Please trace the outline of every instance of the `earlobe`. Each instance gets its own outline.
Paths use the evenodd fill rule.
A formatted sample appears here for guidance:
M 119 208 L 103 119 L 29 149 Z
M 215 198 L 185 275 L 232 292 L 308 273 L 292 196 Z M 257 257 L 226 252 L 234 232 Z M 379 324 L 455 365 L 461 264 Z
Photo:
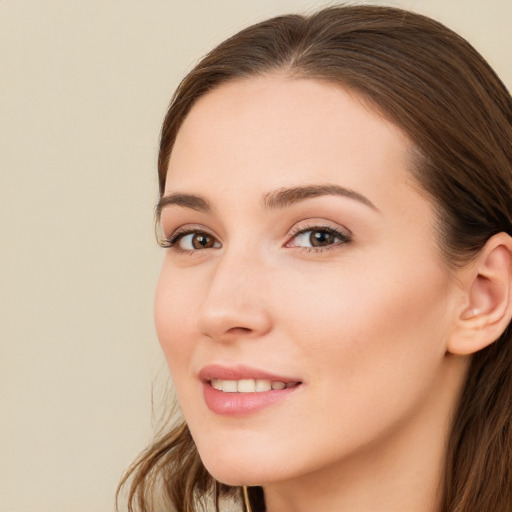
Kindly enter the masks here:
M 450 353 L 460 355 L 468 355 L 476 352 L 491 344 L 500 337 L 510 323 L 512 315 L 512 238 L 507 234 L 502 232 L 490 238 L 474 260 L 464 270 L 467 276 L 463 279 L 464 293 L 464 304 L 456 321 L 456 327 L 449 340 L 447 348 Z

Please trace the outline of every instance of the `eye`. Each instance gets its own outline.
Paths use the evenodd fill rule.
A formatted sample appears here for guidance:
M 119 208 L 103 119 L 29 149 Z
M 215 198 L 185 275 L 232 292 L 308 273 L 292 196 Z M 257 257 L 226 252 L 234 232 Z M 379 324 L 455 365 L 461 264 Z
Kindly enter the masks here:
M 220 248 L 221 244 L 215 237 L 210 234 L 205 232 L 195 231 L 193 232 L 190 231 L 186 232 L 179 232 L 175 234 L 163 243 L 163 247 L 173 248 L 179 251 L 188 252 L 213 248 Z
M 217 247 L 220 247 L 220 243 L 216 241 L 214 237 L 206 233 L 190 233 L 180 237 L 177 242 L 181 249 L 189 251 L 201 249 L 205 249 Z
M 328 248 L 350 242 L 350 238 L 346 235 L 335 229 L 330 227 L 315 227 L 302 230 L 295 234 L 290 241 L 285 245 L 288 247 L 299 247 L 315 249 Z

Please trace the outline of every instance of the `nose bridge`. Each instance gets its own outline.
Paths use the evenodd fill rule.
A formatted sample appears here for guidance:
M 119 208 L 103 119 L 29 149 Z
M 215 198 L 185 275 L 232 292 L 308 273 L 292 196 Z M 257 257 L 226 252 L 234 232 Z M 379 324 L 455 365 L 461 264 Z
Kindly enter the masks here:
M 270 316 L 265 299 L 264 263 L 255 252 L 242 247 L 228 249 L 213 262 L 213 267 L 207 285 L 207 290 L 199 310 L 198 319 L 199 329 L 207 336 L 220 340 L 229 339 L 242 333 L 255 336 L 265 334 L 270 328 Z

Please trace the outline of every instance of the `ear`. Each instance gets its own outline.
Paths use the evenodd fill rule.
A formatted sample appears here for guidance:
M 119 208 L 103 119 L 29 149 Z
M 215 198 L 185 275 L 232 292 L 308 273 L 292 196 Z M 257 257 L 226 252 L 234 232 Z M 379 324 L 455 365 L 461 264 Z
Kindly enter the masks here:
M 474 353 L 488 346 L 500 337 L 511 321 L 512 315 L 512 238 L 507 234 L 503 232 L 491 237 L 472 262 L 462 269 L 461 281 L 463 290 L 463 299 L 457 314 L 456 325 L 448 341 L 447 348 L 448 352 L 459 355 L 466 355 Z

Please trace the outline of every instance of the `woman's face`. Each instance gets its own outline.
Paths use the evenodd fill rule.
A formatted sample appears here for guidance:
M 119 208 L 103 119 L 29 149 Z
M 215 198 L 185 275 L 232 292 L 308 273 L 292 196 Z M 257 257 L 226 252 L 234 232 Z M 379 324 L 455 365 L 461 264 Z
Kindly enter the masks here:
M 181 407 L 206 468 L 218 479 L 229 484 L 263 485 L 313 475 L 341 467 L 406 435 L 410 437 L 419 429 L 428 431 L 430 423 L 446 412 L 452 381 L 446 349 L 454 308 L 455 286 L 438 254 L 432 204 L 413 183 L 410 174 L 410 142 L 395 126 L 368 109 L 358 97 L 336 86 L 312 80 L 269 76 L 224 84 L 198 101 L 181 127 L 170 160 L 161 214 L 162 235 L 168 240 L 156 297 L 156 322 L 159 339 L 169 365 Z

